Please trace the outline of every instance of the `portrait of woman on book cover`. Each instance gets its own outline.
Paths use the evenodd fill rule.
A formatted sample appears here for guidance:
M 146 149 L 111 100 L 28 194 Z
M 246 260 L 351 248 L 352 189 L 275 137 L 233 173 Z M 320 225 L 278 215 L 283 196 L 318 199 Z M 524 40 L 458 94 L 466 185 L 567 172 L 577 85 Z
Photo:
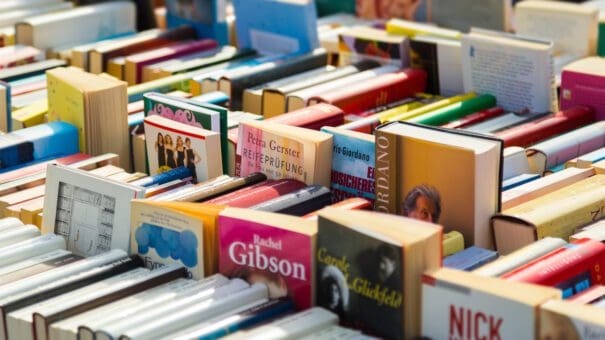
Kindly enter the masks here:
M 348 288 L 344 274 L 335 266 L 330 265 L 325 267 L 321 276 L 320 286 L 318 288 L 318 299 L 319 305 L 331 310 L 339 315 L 341 321 L 346 321 L 349 304 L 349 293 Z
M 190 171 L 192 175 L 192 179 L 195 184 L 198 180 L 197 177 L 196 168 L 195 164 L 199 163 L 201 161 L 201 157 L 196 150 L 192 148 L 191 144 L 191 140 L 188 136 L 185 140 L 185 165 Z
M 402 205 L 403 216 L 431 223 L 439 223 L 442 208 L 441 205 L 441 196 L 439 192 L 435 187 L 425 184 L 421 184 L 410 190 L 407 194 Z

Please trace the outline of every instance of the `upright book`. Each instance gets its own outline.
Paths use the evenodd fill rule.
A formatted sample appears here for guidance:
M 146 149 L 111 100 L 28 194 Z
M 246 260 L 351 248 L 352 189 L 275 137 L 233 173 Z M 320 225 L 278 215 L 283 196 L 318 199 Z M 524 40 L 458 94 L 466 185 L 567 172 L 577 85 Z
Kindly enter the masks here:
M 221 45 L 225 45 L 229 43 L 229 39 L 226 8 L 226 4 L 225 0 L 218 0 L 204 1 L 197 0 L 193 1 L 173 0 L 168 0 L 166 3 L 166 23 L 169 29 L 185 25 L 189 25 L 194 27 L 199 37 L 215 39 Z

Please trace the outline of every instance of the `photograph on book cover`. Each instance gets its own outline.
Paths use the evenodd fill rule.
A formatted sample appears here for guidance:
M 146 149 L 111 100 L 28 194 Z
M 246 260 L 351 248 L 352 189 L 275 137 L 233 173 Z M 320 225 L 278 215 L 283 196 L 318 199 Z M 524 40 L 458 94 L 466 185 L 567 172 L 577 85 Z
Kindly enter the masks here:
M 150 170 L 153 174 L 157 174 L 179 167 L 186 167 L 191 171 L 193 183 L 197 183 L 198 179 L 205 179 L 208 177 L 206 167 L 197 165 L 202 161 L 202 158 L 197 150 L 205 150 L 204 140 L 187 136 L 188 135 L 177 133 L 170 133 L 166 130 L 161 130 L 149 125 L 148 128 L 157 129 L 158 131 L 154 132 L 155 140 L 147 141 L 148 144 L 153 143 L 147 150 L 155 150 L 149 157 Z
M 412 188 L 406 195 L 402 205 L 402 209 L 403 216 L 420 220 L 431 223 L 439 224 L 439 219 L 441 212 L 441 197 L 439 191 L 433 186 L 426 184 L 421 184 Z

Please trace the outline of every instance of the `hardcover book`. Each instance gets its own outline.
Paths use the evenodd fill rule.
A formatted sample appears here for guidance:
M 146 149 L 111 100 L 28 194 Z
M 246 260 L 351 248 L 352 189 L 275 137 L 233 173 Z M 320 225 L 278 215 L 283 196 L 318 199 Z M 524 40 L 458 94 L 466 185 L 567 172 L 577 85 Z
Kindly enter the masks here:
M 375 136 L 368 134 L 329 127 L 325 127 L 320 130 L 333 135 L 333 152 L 331 180 L 331 189 L 334 203 L 348 198 L 355 197 L 361 197 L 370 201 L 373 206 L 375 198 Z
M 276 298 L 290 297 L 298 309 L 306 309 L 314 305 L 314 287 L 315 281 L 313 267 L 317 226 L 315 222 L 296 217 L 273 213 L 234 208 L 227 208 L 220 213 L 219 220 L 219 272 L 227 276 L 243 278 L 252 284 L 259 282 L 265 283 L 269 289 L 269 298 Z
M 113 249 L 129 250 L 130 220 L 130 200 L 144 196 L 144 188 L 121 183 L 91 175 L 82 170 L 78 170 L 59 165 L 49 165 L 47 171 L 46 194 L 44 198 L 43 233 L 55 233 L 63 237 L 67 244 L 67 249 L 78 255 L 88 256 L 98 254 Z
M 447 231 L 456 230 L 462 233 L 468 246 L 473 245 L 493 250 L 493 239 L 489 219 L 492 215 L 500 210 L 500 189 L 502 181 L 502 158 L 503 148 L 500 140 L 486 136 L 401 122 L 396 122 L 380 126 L 376 131 L 376 195 L 375 210 L 402 215 L 444 225 Z
M 346 211 L 336 208 L 326 208 L 319 213 L 317 244 L 317 251 L 315 255 L 315 275 L 317 291 L 317 304 L 338 314 L 342 325 L 360 329 L 367 334 L 385 338 L 397 339 L 412 338 L 421 334 L 421 319 L 420 276 L 425 270 L 439 268 L 441 261 L 441 227 L 428 223 L 391 215 L 356 210 Z
M 295 127 L 287 127 L 281 124 L 259 121 L 249 121 L 240 123 L 237 153 L 241 158 L 240 176 L 245 176 L 254 172 L 263 172 L 270 179 L 293 178 L 309 184 L 317 184 L 325 186 L 330 186 L 330 172 L 332 157 L 332 136 L 322 132 Z
M 145 137 L 149 171 L 153 174 L 158 174 L 173 169 L 184 168 L 188 169 L 194 183 L 219 176 L 223 173 L 220 140 L 220 134 L 206 129 L 181 123 L 156 115 L 145 118 Z

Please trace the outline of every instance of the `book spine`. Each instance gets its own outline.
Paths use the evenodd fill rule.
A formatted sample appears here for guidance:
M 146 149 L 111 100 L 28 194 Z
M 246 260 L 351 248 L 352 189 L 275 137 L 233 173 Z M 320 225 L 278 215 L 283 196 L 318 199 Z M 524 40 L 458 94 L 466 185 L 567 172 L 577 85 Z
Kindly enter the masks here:
M 397 136 L 393 134 L 382 132 L 379 128 L 376 132 L 375 148 L 376 152 L 375 177 L 375 190 L 376 196 L 374 210 L 381 212 L 395 214 L 398 212 L 397 201 L 397 177 L 396 170 Z
M 485 94 L 461 102 L 455 103 L 411 119 L 408 121 L 426 125 L 438 126 L 475 112 L 493 107 L 496 105 L 496 98 L 490 94 Z
M 450 122 L 441 126 L 445 128 L 449 128 L 453 129 L 466 127 L 475 124 L 482 122 L 489 119 L 494 118 L 504 113 L 504 109 L 500 107 L 496 107 L 470 114 L 460 119 Z

